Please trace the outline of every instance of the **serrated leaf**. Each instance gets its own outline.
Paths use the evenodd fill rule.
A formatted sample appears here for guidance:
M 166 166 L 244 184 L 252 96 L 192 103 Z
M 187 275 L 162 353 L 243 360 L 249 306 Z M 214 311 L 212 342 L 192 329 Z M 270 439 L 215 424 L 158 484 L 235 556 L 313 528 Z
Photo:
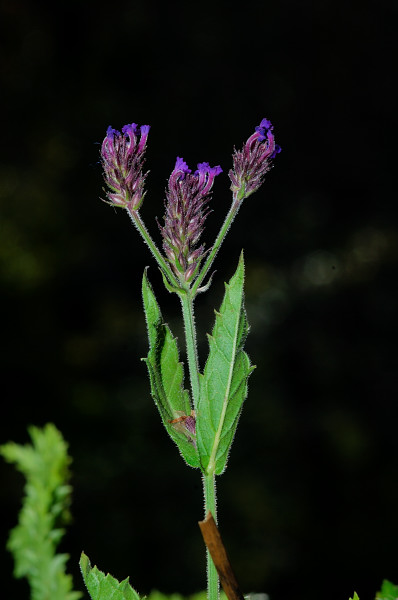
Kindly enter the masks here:
M 164 323 L 161 312 L 150 284 L 144 271 L 142 289 L 144 308 L 147 324 L 150 349 L 148 355 L 144 360 L 147 366 L 151 385 L 151 394 L 159 411 L 163 423 L 170 436 L 177 445 L 185 461 L 192 467 L 199 468 L 200 464 L 193 434 L 181 423 L 169 423 L 183 416 L 190 416 L 191 406 L 188 391 L 183 388 L 184 373 L 182 364 L 179 360 L 179 356 L 177 342 L 168 325 Z
M 229 451 L 236 429 L 243 403 L 247 395 L 247 380 L 254 367 L 250 366 L 249 358 L 242 349 L 249 329 L 244 306 L 243 288 L 244 282 L 244 268 L 243 255 L 241 255 L 237 269 L 226 288 L 224 297 L 220 310 L 216 315 L 216 319 L 212 334 L 209 338 L 209 353 L 204 372 L 200 377 L 200 394 L 196 421 L 198 450 L 202 466 L 209 473 L 221 474 L 225 468 Z
M 13 462 L 26 478 L 25 494 L 18 524 L 10 533 L 7 547 L 13 554 L 15 563 L 14 574 L 17 578 L 26 577 L 31 587 L 31 600 L 42 600 L 47 597 L 53 600 L 78 600 L 82 594 L 74 591 L 72 579 L 65 569 L 69 555 L 56 553 L 57 546 L 65 531 L 58 526 L 69 520 L 69 509 L 71 488 L 68 484 L 70 458 L 67 452 L 67 445 L 61 434 L 54 425 L 48 424 L 41 429 L 30 426 L 29 431 L 33 444 L 20 445 L 12 442 L 0 447 L 0 452 L 8 462 Z
M 206 591 L 197 592 L 189 596 L 184 596 L 178 593 L 165 594 L 160 592 L 157 590 L 152 590 L 146 598 L 146 600 L 207 600 L 208 595 Z M 227 600 L 227 596 L 223 590 L 220 590 L 219 595 L 219 600 Z
M 350 600 L 359 600 L 359 598 L 356 592 L 354 592 L 353 598 L 348 599 Z
M 398 586 L 394 585 L 394 584 L 387 580 L 383 580 L 381 589 L 376 595 L 376 600 L 398 600 Z
M 91 566 L 89 559 L 83 551 L 80 560 L 80 567 L 85 584 L 92 600 L 140 600 L 140 595 L 130 586 L 128 578 L 120 582 L 109 574 L 106 575 L 95 566 Z

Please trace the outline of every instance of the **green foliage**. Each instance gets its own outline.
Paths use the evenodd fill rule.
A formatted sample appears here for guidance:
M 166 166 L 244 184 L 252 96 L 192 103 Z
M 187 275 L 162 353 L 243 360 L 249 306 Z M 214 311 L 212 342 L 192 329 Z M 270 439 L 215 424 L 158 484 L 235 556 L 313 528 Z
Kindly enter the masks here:
M 166 595 L 156 590 L 150 592 L 146 600 L 207 600 L 207 592 L 205 591 L 198 592 L 195 594 L 191 595 L 187 598 L 178 593 L 174 593 Z M 228 600 L 223 590 L 221 590 L 219 595 L 221 600 Z
M 197 434 L 198 451 L 203 468 L 209 473 L 221 474 L 225 468 L 229 450 L 233 440 L 243 403 L 247 395 L 247 380 L 254 367 L 250 366 L 249 358 L 242 349 L 249 329 L 244 306 L 243 288 L 244 282 L 244 268 L 243 255 L 241 255 L 237 269 L 226 288 L 224 297 L 220 310 L 216 315 L 216 319 L 212 334 L 208 336 L 209 340 L 209 354 L 203 374 L 200 378 L 200 394 L 198 407 Z
M 159 411 L 163 423 L 167 431 L 178 447 L 187 464 L 196 468 L 200 467 L 199 460 L 192 437 L 184 427 L 169 423 L 173 420 L 183 415 L 190 415 L 191 408 L 188 391 L 183 388 L 183 382 L 184 376 L 182 364 L 179 360 L 177 341 L 173 336 L 168 325 L 164 323 L 160 309 L 151 286 L 144 271 L 142 290 L 148 333 L 150 349 L 147 358 L 142 359 L 146 362 L 149 374 L 152 396 Z
M 381 589 L 376 595 L 375 600 L 398 600 L 398 586 L 394 585 L 394 584 L 387 580 L 383 580 Z M 355 592 L 352 599 L 351 597 L 349 600 L 360 600 L 356 592 Z
M 0 452 L 7 462 L 15 463 L 17 469 L 23 473 L 26 478 L 25 495 L 17 526 L 11 531 L 7 546 L 14 556 L 15 566 L 14 574 L 18 578 L 26 577 L 31 586 L 31 600 L 76 600 L 81 597 L 81 593 L 72 591 L 72 579 L 70 575 L 65 574 L 65 566 L 69 556 L 65 554 L 56 554 L 56 548 L 65 531 L 58 525 L 68 522 L 71 488 L 68 484 L 70 459 L 67 453 L 67 445 L 54 425 L 48 424 L 42 429 L 30 426 L 29 431 L 33 445 L 28 444 L 24 446 L 11 442 L 0 447 Z
M 109 574 L 106 575 L 95 566 L 91 567 L 89 559 L 83 552 L 80 559 L 80 567 L 85 584 L 92 600 L 140 600 L 140 597 L 134 589 L 130 586 L 128 578 L 120 582 Z
M 120 582 L 112 576 L 99 570 L 96 566 L 92 567 L 88 558 L 83 551 L 80 561 L 80 566 L 85 584 L 92 600 L 140 600 L 140 596 L 131 586 L 128 578 Z M 192 595 L 187 598 L 177 593 L 169 594 L 164 594 L 154 589 L 146 598 L 146 600 L 207 600 L 207 592 L 203 591 Z M 227 600 L 225 593 L 221 590 L 220 595 L 220 600 Z
M 376 600 L 398 600 L 398 587 L 387 580 L 383 580 L 381 589 L 376 595 Z

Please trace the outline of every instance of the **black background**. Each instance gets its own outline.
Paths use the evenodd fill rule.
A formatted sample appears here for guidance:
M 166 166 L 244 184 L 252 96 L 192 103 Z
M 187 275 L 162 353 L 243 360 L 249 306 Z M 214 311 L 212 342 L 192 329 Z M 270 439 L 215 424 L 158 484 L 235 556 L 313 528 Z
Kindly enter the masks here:
M 155 216 L 162 217 L 164 188 L 178 154 L 192 166 L 205 160 L 225 170 L 217 179 L 204 240 L 211 245 L 230 203 L 228 172 L 234 145 L 240 147 L 263 117 L 271 119 L 282 151 L 261 190 L 246 201 L 216 261 L 217 273 L 211 291 L 196 302 L 202 365 L 208 349 L 204 333 L 212 328 L 213 309 L 221 303 L 224 280 L 230 279 L 243 246 L 247 265 L 246 302 L 252 330 L 246 346 L 256 367 L 226 473 L 218 481 L 219 524 L 242 590 L 270 593 L 271 599 L 346 600 L 356 589 L 362 600 L 372 598 L 383 577 L 398 581 L 398 458 L 395 329 L 397 324 L 396 145 L 396 54 L 397 4 L 392 1 L 369 2 L 313 1 L 162 3 L 146 0 L 114 3 L 64 2 L 47 9 L 44 4 L 10 0 L 1 3 L 1 71 L 0 276 L 2 312 L 2 411 L 0 441 L 28 442 L 27 425 L 54 422 L 68 441 L 73 459 L 73 521 L 61 549 L 71 554 L 69 565 L 77 589 L 83 589 L 76 564 L 83 548 L 97 566 L 119 578 L 127 577 L 141 594 L 156 588 L 190 594 L 205 587 L 203 543 L 196 523 L 203 515 L 200 474 L 184 465 L 163 429 L 150 396 L 143 357 L 148 350 L 140 293 L 141 274 L 146 264 L 165 317 L 182 343 L 178 301 L 163 290 L 157 268 L 125 214 L 104 205 L 98 147 L 109 124 L 118 129 L 127 123 L 150 124 L 147 196 L 140 213 L 159 243 Z M 1 549 L 17 517 L 23 483 L 12 467 L 0 462 Z M 28 599 L 26 582 L 12 580 L 12 559 L 5 549 L 1 556 L 3 597 Z

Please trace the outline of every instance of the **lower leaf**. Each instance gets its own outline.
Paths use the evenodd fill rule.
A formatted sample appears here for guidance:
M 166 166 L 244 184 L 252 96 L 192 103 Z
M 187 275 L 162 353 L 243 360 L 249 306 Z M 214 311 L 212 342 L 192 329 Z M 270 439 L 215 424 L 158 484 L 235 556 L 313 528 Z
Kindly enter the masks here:
M 140 600 L 140 595 L 130 586 L 128 578 L 120 582 L 109 574 L 106 575 L 95 566 L 91 566 L 89 559 L 83 551 L 80 560 L 80 567 L 85 584 L 92 600 Z
M 142 288 L 144 307 L 147 323 L 150 348 L 147 358 L 143 359 L 147 365 L 150 381 L 152 397 L 159 411 L 163 423 L 170 436 L 177 445 L 180 452 L 187 464 L 195 468 L 200 468 L 200 463 L 196 448 L 195 416 L 191 414 L 191 405 L 188 391 L 183 388 L 184 373 L 182 364 L 179 360 L 177 341 L 173 336 L 169 327 L 163 321 L 162 315 L 151 286 L 144 271 Z

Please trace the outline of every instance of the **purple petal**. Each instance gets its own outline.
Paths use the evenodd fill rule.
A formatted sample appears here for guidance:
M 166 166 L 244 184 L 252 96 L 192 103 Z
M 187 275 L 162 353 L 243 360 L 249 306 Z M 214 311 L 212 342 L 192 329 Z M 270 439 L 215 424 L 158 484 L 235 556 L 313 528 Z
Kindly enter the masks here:
M 210 168 L 209 173 L 214 176 L 216 176 L 222 173 L 223 171 L 221 167 L 222 166 L 216 165 L 218 166 L 212 167 Z
M 191 173 L 191 168 L 190 170 L 187 164 L 184 160 L 183 158 L 177 157 L 176 162 L 176 164 L 174 170 L 177 171 L 181 171 L 185 173 Z
M 140 130 L 141 136 L 137 151 L 140 152 L 144 150 L 149 132 L 150 128 L 150 126 L 148 125 L 144 125 L 140 127 Z
M 210 169 L 209 163 L 205 162 L 201 163 L 198 163 L 197 166 L 197 171 L 195 171 L 195 175 L 196 175 L 200 173 L 207 173 Z
M 140 128 L 141 137 L 142 136 L 147 136 L 149 132 L 150 128 L 150 125 L 142 125 Z
M 265 118 L 264 117 L 261 122 L 259 127 L 268 130 L 272 130 L 273 128 L 273 126 L 270 120 Z
M 131 137 L 130 133 L 132 132 L 132 134 L 136 134 L 137 126 L 136 122 L 131 124 L 128 124 L 123 127 L 122 129 L 122 133 L 126 135 L 126 134 L 130 136 Z
M 275 158 L 276 155 L 281 152 L 282 148 L 278 145 L 275 145 L 275 148 L 270 158 Z
M 121 135 L 119 131 L 114 129 L 110 126 L 109 126 L 107 130 L 106 136 L 110 139 L 113 140 L 115 135 L 118 136 L 120 136 Z

